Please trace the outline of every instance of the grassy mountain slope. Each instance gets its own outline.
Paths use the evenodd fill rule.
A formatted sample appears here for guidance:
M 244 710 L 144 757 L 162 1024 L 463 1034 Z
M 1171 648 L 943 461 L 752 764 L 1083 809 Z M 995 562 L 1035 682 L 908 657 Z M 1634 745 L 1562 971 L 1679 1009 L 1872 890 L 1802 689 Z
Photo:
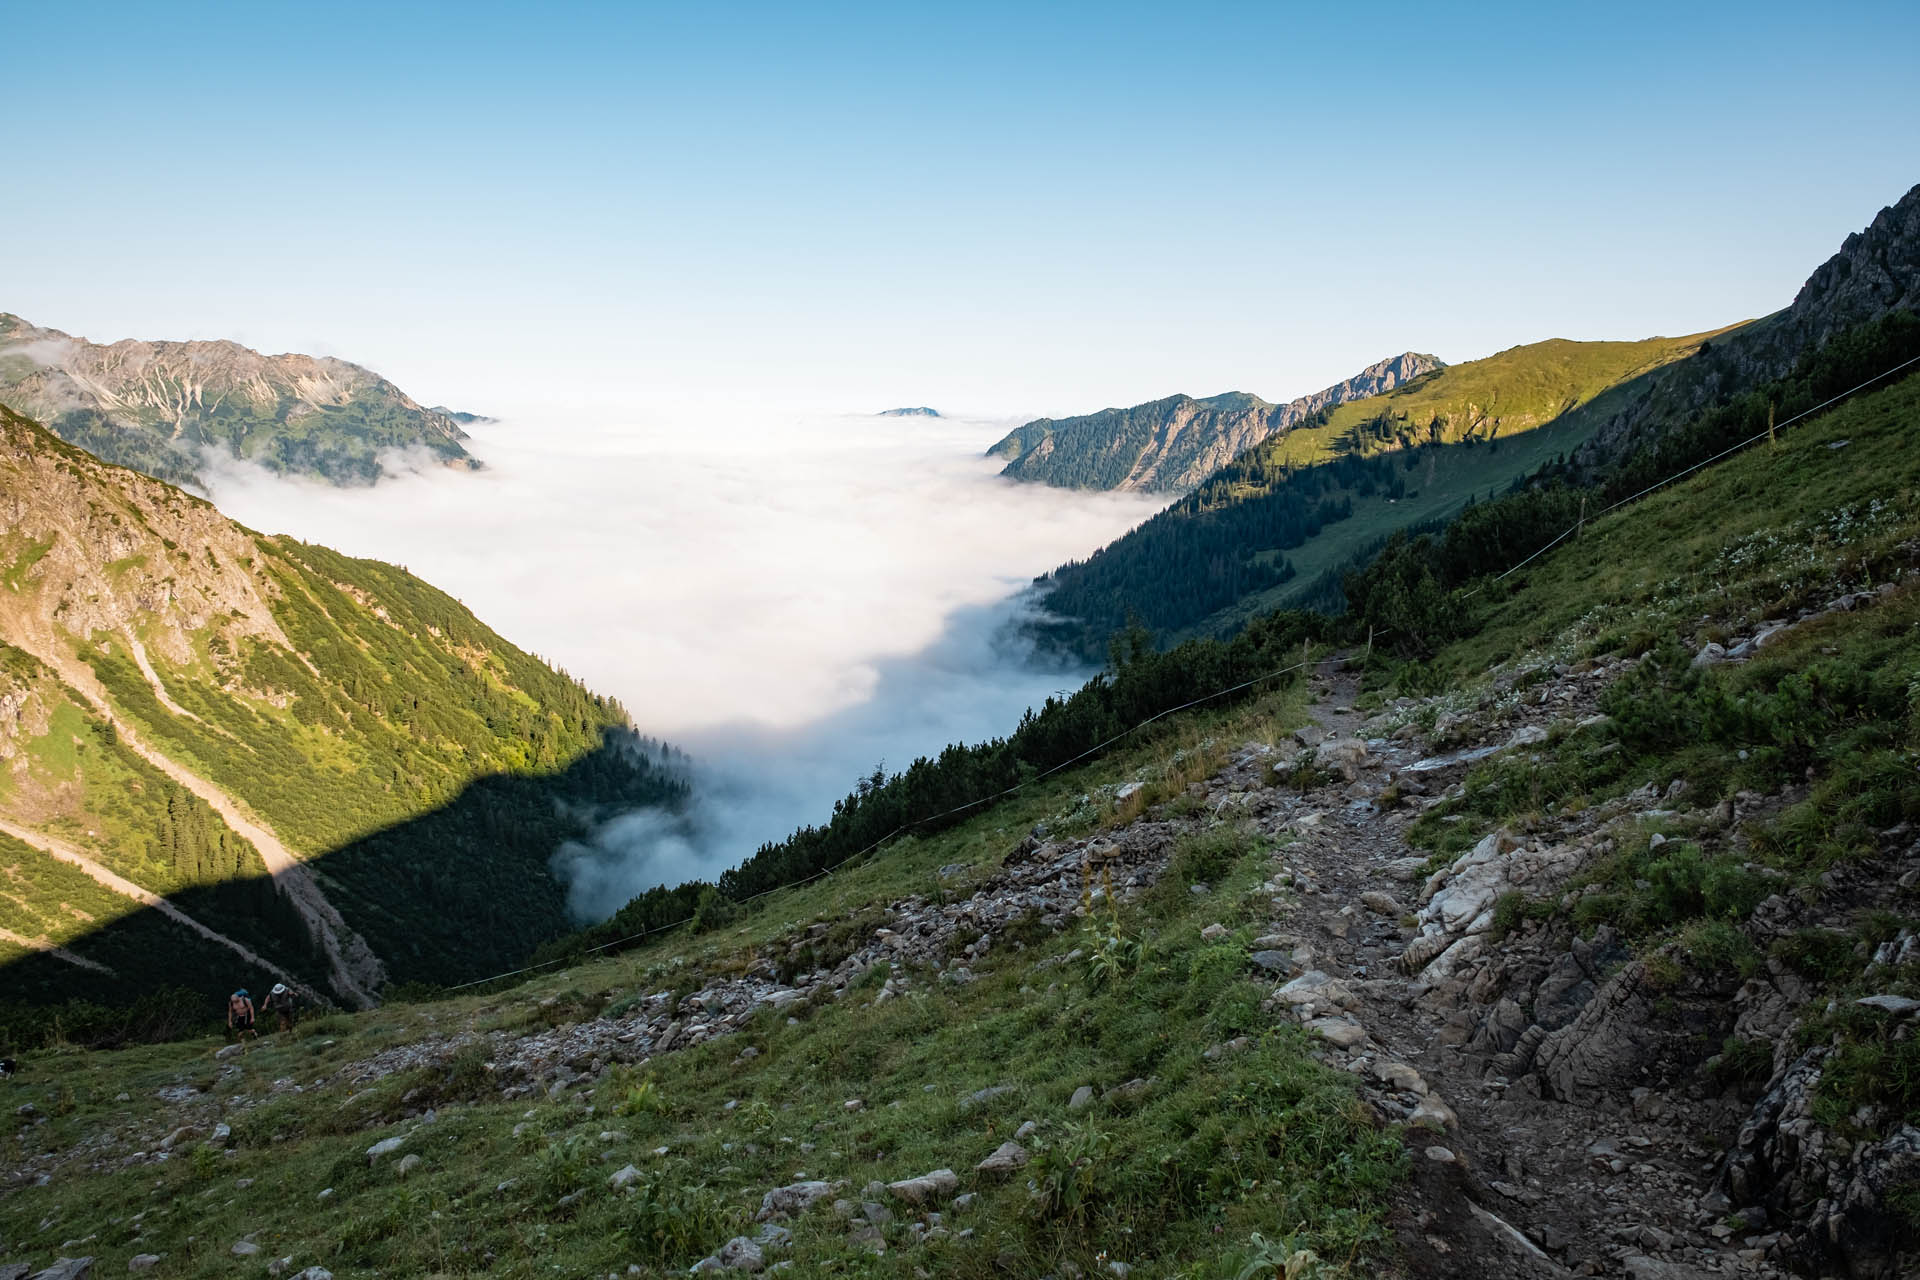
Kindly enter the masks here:
M 136 1251 L 163 1253 L 174 1275 L 223 1273 L 233 1265 L 225 1227 L 209 1234 L 205 1213 L 241 1177 L 253 1183 L 227 1224 L 274 1255 L 345 1271 L 487 1270 L 494 1275 L 676 1273 L 752 1223 L 764 1192 L 809 1176 L 834 1180 L 839 1197 L 891 1203 L 900 1217 L 863 1242 L 823 1204 L 789 1222 L 802 1274 L 1032 1274 L 1119 1257 L 1152 1274 L 1229 1275 L 1255 1232 L 1294 1233 L 1334 1261 L 1381 1256 L 1390 1196 L 1406 1165 L 1397 1134 L 1375 1123 L 1351 1075 L 1318 1063 L 1304 1033 L 1271 1024 L 1244 955 L 1267 905 L 1265 844 L 1190 810 L 1173 833 L 1172 873 L 1112 915 L 1122 943 L 1144 947 L 1103 982 L 1082 958 L 1095 930 L 1016 922 L 976 955 L 955 954 L 971 981 L 938 982 L 918 961 L 868 967 L 841 997 L 760 1009 L 739 1031 L 545 1093 L 549 1064 L 533 1067 L 534 1097 L 500 1095 L 522 1087 L 521 1050 L 596 1027 L 702 991 L 717 1011 L 728 985 L 800 963 L 831 968 L 910 900 L 956 901 L 996 874 L 1007 851 L 1036 820 L 1085 834 L 1133 815 L 1113 803 L 1111 782 L 1141 771 L 1166 795 L 1221 767 L 1225 743 L 1280 739 L 1302 714 L 1297 688 L 1225 714 L 1195 717 L 1126 755 L 1053 779 L 977 820 L 769 902 L 730 926 L 593 963 L 506 992 L 329 1018 L 223 1064 L 208 1061 L 208 1041 L 61 1058 L 66 1094 L 38 1104 L 53 1117 L 20 1141 L 26 1168 L 61 1166 L 58 1226 L 39 1231 L 47 1189 L 28 1187 L 0 1199 L 0 1254 L 37 1257 L 43 1239 L 98 1232 L 88 1246 L 114 1267 Z M 155 1125 L 210 1124 L 217 1113 L 233 1126 L 235 1155 L 184 1155 L 158 1170 L 111 1161 L 91 1175 L 66 1162 L 76 1141 L 107 1126 L 142 1143 Z M 944 1204 L 945 1227 L 919 1246 L 904 1231 L 911 1212 L 894 1195 L 860 1188 L 942 1167 L 958 1170 L 972 1203 Z M 1010 1180 L 971 1171 L 1032 1115 L 1031 1166 Z M 25 1074 L 2 1095 L 10 1108 L 43 1096 L 48 1083 Z M 177 1081 L 211 1088 L 181 1103 L 156 1101 L 155 1090 Z M 407 1134 L 400 1151 L 370 1166 L 365 1149 L 386 1136 Z M 1046 1210 L 1028 1209 L 1027 1175 L 1056 1187 Z M 631 1161 L 633 1192 L 610 1189 L 607 1178 Z M 1239 927 L 1226 942 L 1200 931 L 1223 917 Z M 300 1094 L 270 1087 L 278 1077 L 320 1081 Z M 1080 1084 L 1096 1086 L 1091 1106 L 1068 1110 Z M 1245 1034 L 1246 1048 L 1208 1054 L 1208 1048 Z M 1152 1086 L 1098 1097 L 1136 1077 Z M 401 1177 L 394 1163 L 407 1154 L 423 1161 Z M 1211 883 L 1204 899 L 1186 886 L 1202 875 Z
M 1323 409 L 1233 460 L 1188 496 L 1083 562 L 1069 563 L 1041 580 L 1048 609 L 1061 619 L 1046 632 L 1054 642 L 1085 657 L 1101 656 L 1109 637 L 1135 618 L 1161 637 L 1217 633 L 1288 602 L 1398 529 L 1448 516 L 1578 447 L 1607 415 L 1712 335 L 1630 342 L 1544 341 L 1431 373 L 1384 395 Z
M 343 969 L 364 990 L 386 979 L 447 981 L 510 961 L 564 928 L 563 895 L 546 862 L 558 842 L 581 832 L 601 806 L 674 801 L 685 788 L 664 751 L 633 736 L 623 710 L 500 639 L 451 598 L 391 566 L 241 529 L 203 501 L 67 446 L 31 421 L 0 408 L 0 490 L 8 494 L 0 553 L 0 820 L 161 895 L 253 884 L 207 924 L 312 975 L 310 931 L 325 935 L 338 990 Z M 47 929 L 47 905 L 36 891 L 0 918 L 0 927 L 88 954 L 85 931 Z M 144 990 L 185 977 L 162 962 L 124 976 Z M 97 974 L 70 964 L 68 995 L 98 992 Z
M 800 1274 L 1093 1275 L 1113 1260 L 1152 1276 L 1319 1276 L 1513 1275 L 1500 1231 L 1520 1229 L 1568 1269 L 1634 1242 L 1640 1267 L 1770 1265 L 1818 1275 L 1872 1258 L 1901 1272 L 1905 1182 L 1846 1182 L 1920 1114 L 1910 1036 L 1859 996 L 1920 997 L 1920 962 L 1878 963 L 1920 930 L 1920 902 L 1899 886 L 1920 804 L 1911 766 L 1920 527 L 1920 378 L 1910 378 L 1606 518 L 1472 605 L 1468 634 L 1421 667 L 1378 659 L 1363 766 L 1351 784 L 1313 753 L 1277 779 L 1271 767 L 1313 708 L 1293 684 L 1230 708 L 1175 715 L 1099 761 L 1041 780 L 962 824 L 628 951 L 500 991 L 327 1019 L 236 1059 L 213 1060 L 217 1039 L 33 1060 L 0 1099 L 33 1107 L 14 1142 L 22 1183 L 0 1199 L 0 1253 L 39 1264 L 77 1238 L 110 1269 L 149 1251 L 177 1275 L 229 1274 L 234 1242 L 339 1271 L 670 1274 L 744 1233 L 770 1189 L 821 1178 L 826 1196 L 782 1223 Z M 1482 960 L 1449 980 L 1384 962 L 1422 936 L 1409 908 L 1361 904 L 1361 885 L 1403 896 L 1503 829 L 1517 846 L 1579 858 L 1568 875 L 1487 903 Z M 1376 1047 L 1310 1040 L 1252 957 L 1278 946 L 1347 978 Z M 1504 1065 L 1485 1037 L 1551 1003 L 1606 1050 L 1567 1098 L 1553 1074 Z M 1458 1122 L 1396 1131 L 1374 1077 L 1392 1042 L 1419 1046 L 1421 1075 L 1448 1083 Z M 1365 757 L 1491 741 L 1538 722 L 1538 741 L 1450 771 L 1380 768 Z M 1772 1086 L 1812 1062 L 1803 1140 L 1765 1148 Z M 1769 617 L 1795 623 L 1742 664 L 1692 668 L 1692 646 L 1753 637 Z M 919 1207 L 882 1185 L 945 1167 L 956 1185 Z M 1616 1178 L 1588 1148 L 1629 1132 L 1639 1172 Z M 130 1161 L 180 1124 L 232 1137 Z M 1016 1133 L 1027 1162 L 1009 1177 L 974 1168 Z M 1611 718 L 1585 724 L 1577 691 L 1594 680 Z M 1415 879 L 1381 876 L 1412 844 Z M 1856 586 L 1871 599 L 1832 610 L 1831 594 Z
M 379 454 L 389 449 L 424 448 L 448 465 L 473 465 L 461 442 L 467 438 L 454 414 L 420 406 L 385 379 L 346 361 L 293 354 L 267 356 L 231 342 L 148 342 L 129 340 L 102 346 L 0 312 L 0 401 L 47 424 L 57 434 L 105 459 L 174 483 L 195 483 L 200 477 L 200 449 L 209 448 L 285 473 L 312 475 L 340 484 L 370 484 L 379 478 Z
M 988 455 L 1009 459 L 1001 474 L 1015 480 L 1044 483 L 1058 487 L 1179 492 L 1187 490 L 1246 449 L 1324 409 L 1387 391 L 1442 366 L 1435 357 L 1410 352 L 1377 362 L 1348 380 L 1279 406 L 1249 394 L 1235 392 L 1197 400 L 1183 394 L 1140 405 L 1058 420 L 1040 419 L 1021 425 L 989 449 Z

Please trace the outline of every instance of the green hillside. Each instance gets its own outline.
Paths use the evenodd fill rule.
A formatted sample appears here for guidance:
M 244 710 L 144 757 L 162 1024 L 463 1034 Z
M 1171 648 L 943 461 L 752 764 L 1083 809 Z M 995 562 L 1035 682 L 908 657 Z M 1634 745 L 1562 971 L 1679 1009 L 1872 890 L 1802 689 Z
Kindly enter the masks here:
M 1324 409 L 1234 459 L 1188 496 L 1088 559 L 1063 566 L 1040 580 L 1047 608 L 1060 619 L 1044 631 L 1055 644 L 1084 657 L 1099 659 L 1111 635 L 1137 620 L 1163 639 L 1222 632 L 1264 611 L 1290 604 L 1397 530 L 1447 517 L 1576 449 L 1616 408 L 1713 335 L 1631 342 L 1546 341 L 1427 374 L 1387 394 Z
M 68 1240 L 112 1270 L 152 1254 L 175 1276 L 232 1275 L 236 1252 L 340 1272 L 673 1275 L 741 1238 L 802 1274 L 999 1276 L 1113 1272 L 1207 1279 L 1502 1275 L 1514 1232 L 1566 1271 L 1635 1243 L 1635 1268 L 1728 1273 L 1760 1256 L 1781 1273 L 1830 1274 L 1846 1260 L 1904 1275 L 1920 1233 L 1907 1181 L 1852 1183 L 1855 1170 L 1895 1156 L 1920 1107 L 1910 1036 L 1875 1001 L 1920 998 L 1920 965 L 1876 959 L 1920 929 L 1908 845 L 1920 798 L 1911 767 L 1920 473 L 1920 376 L 1871 394 L 1591 525 L 1514 577 L 1454 601 L 1461 633 L 1424 663 L 1374 653 L 1362 690 L 1337 670 L 1166 718 L 1098 759 L 1040 779 L 962 821 L 607 957 L 581 957 L 504 989 L 327 1018 L 222 1061 L 214 1037 L 108 1052 L 55 1051 L 0 1088 L 0 1106 L 31 1107 L 14 1158 L 45 1182 L 0 1195 L 0 1251 L 41 1266 Z M 1501 851 L 1569 859 L 1560 877 L 1499 894 L 1474 967 L 1445 980 L 1411 962 L 1434 910 L 1411 896 Z M 1609 1047 L 1570 1097 L 1556 1074 L 1507 1064 L 1482 1038 L 1550 1003 L 1570 1006 L 1568 1028 Z M 1792 1069 L 1809 1099 L 1797 1144 L 1766 1147 L 1768 1097 Z M 1344 979 L 1331 1016 L 1278 995 L 1304 960 Z M 1755 638 L 1772 617 L 1795 623 L 1742 661 L 1695 666 L 1695 647 Z M 1369 734 L 1301 752 L 1295 731 L 1311 721 Z M 1492 755 L 1422 774 L 1422 754 L 1484 743 Z M 817 1202 L 762 1216 L 769 1193 L 812 1181 Z M 1740 1034 L 1758 1009 L 1779 1009 L 1769 1040 Z M 1617 1178 L 1601 1163 L 1616 1149 L 1645 1170 Z M 139 1155 L 189 1125 L 171 1160 Z M 1499 752 L 1518 724 L 1541 729 L 1523 748 Z M 1857 1211 L 1821 1218 L 1848 1185 Z
M 686 786 L 673 753 L 634 735 L 624 710 L 499 638 L 453 599 L 395 567 L 241 529 L 198 498 L 94 458 L 0 407 L 0 481 L 15 503 L 0 545 L 0 816 L 21 847 L 8 846 L 19 891 L 0 896 L 0 926 L 39 951 L 27 969 L 9 966 L 9 994 L 41 1001 L 77 996 L 122 998 L 205 977 L 203 938 L 127 968 L 125 931 L 181 935 L 185 926 L 133 908 L 135 889 L 162 895 L 228 940 L 229 964 L 259 977 L 241 947 L 346 1000 L 364 999 L 386 982 L 451 981 L 507 966 L 567 928 L 563 888 L 547 866 L 554 849 L 606 811 L 682 799 Z M 52 883 L 89 865 L 129 883 L 111 891 L 121 910 L 54 910 Z M 58 946 L 115 970 L 115 980 L 47 949 Z

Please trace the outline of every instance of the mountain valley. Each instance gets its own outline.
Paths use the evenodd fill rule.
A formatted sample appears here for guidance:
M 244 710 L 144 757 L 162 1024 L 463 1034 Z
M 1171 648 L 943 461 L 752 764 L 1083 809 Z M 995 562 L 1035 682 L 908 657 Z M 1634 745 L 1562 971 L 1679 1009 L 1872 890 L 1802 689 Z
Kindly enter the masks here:
M 830 812 L 711 877 L 654 885 L 596 924 L 569 920 L 553 854 L 621 813 L 683 814 L 693 799 L 689 763 L 611 701 L 505 641 L 453 599 L 394 566 L 243 528 L 189 493 L 99 459 L 0 407 L 0 1047 L 21 1064 L 0 1090 L 13 1126 L 0 1196 L 3 1265 L 75 1280 L 91 1266 L 162 1273 L 640 1275 L 729 1270 L 884 1276 L 1501 1277 L 1906 1276 L 1920 1263 L 1920 735 L 1919 186 L 1819 268 L 1787 311 L 1722 330 L 1635 342 L 1541 341 L 1454 365 L 1376 365 L 1381 394 L 1279 408 L 1246 396 L 1170 401 L 1009 438 L 1010 466 L 1088 466 L 1096 487 L 1195 488 L 1130 534 L 1041 581 L 1055 647 L 1108 665 L 989 737 L 872 770 Z M 238 974 L 295 985 L 308 1006 L 292 1033 L 225 1045 L 192 1001 Z

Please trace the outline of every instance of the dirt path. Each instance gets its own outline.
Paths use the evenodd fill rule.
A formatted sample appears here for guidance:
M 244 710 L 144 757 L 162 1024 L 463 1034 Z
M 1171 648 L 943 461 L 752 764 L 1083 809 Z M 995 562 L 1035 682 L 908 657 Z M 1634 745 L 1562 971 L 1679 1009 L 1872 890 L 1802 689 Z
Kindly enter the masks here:
M 116 976 L 111 968 L 100 963 L 80 956 L 43 938 L 30 938 L 5 928 L 0 928 L 0 939 L 27 949 L 51 955 L 67 963 L 111 976 Z
M 1388 1063 L 1405 1063 L 1458 1120 L 1425 1151 L 1414 1143 L 1418 1199 L 1400 1225 L 1401 1244 L 1416 1274 L 1434 1276 L 1543 1277 L 1622 1274 L 1684 1280 L 1711 1274 L 1775 1274 L 1750 1252 L 1744 1255 L 1703 1229 L 1699 1206 L 1708 1196 L 1709 1151 L 1671 1110 L 1593 1096 L 1574 1103 L 1543 1098 L 1529 1081 L 1501 1077 L 1494 1056 L 1469 1050 L 1464 1008 L 1398 966 L 1416 931 L 1407 923 L 1420 904 L 1423 875 L 1410 875 L 1410 860 L 1427 856 L 1404 840 L 1410 812 L 1376 803 L 1389 780 L 1412 777 L 1436 795 L 1463 776 L 1465 763 L 1414 772 L 1408 766 L 1426 762 L 1415 745 L 1364 738 L 1356 678 L 1335 661 L 1315 672 L 1314 728 L 1300 735 L 1325 757 L 1363 747 L 1348 776 L 1301 794 L 1270 821 L 1276 833 L 1298 837 L 1274 854 L 1292 880 L 1297 902 L 1279 925 L 1304 943 L 1295 958 L 1341 982 L 1350 994 L 1344 1015 L 1364 1030 L 1364 1039 L 1329 1054 L 1334 1064 L 1377 1079 Z
M 136 730 L 117 714 L 92 671 L 66 655 L 58 643 L 26 643 L 24 638 L 15 641 L 52 669 L 113 726 L 121 742 L 174 781 L 210 805 L 232 829 L 255 846 L 270 873 L 321 944 L 328 961 L 330 984 L 345 1000 L 364 1008 L 379 1004 L 375 991 L 386 977 L 384 964 L 326 897 L 313 872 L 270 829 L 247 814 L 226 792 L 148 744 Z
M 170 919 L 209 940 L 229 949 L 249 963 L 265 969 L 310 999 L 318 995 L 295 976 L 237 941 L 206 926 L 183 911 L 167 899 L 121 876 L 95 861 L 77 848 L 63 841 L 0 818 L 0 831 L 78 869 L 109 890 L 159 911 Z M 64 952 L 62 957 L 84 966 L 111 972 L 95 962 Z

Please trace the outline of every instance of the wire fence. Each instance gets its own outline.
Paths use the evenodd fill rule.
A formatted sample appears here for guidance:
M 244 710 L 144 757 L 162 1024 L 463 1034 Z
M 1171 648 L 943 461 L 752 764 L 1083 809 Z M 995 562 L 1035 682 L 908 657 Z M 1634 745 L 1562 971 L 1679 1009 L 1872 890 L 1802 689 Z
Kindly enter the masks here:
M 742 906 L 773 894 L 785 892 L 823 878 L 876 851 L 902 835 L 993 804 L 1100 753 L 1165 718 L 1315 665 L 1320 659 L 1312 658 L 1267 672 L 1159 712 L 1062 762 L 1008 787 L 948 809 L 908 821 L 836 863 L 785 883 L 733 901 Z M 623 946 L 672 931 L 691 922 L 695 917 L 691 915 L 562 957 L 444 988 L 448 990 L 462 990 L 574 962 L 585 956 Z
M 1309 658 L 1162 710 L 1074 756 L 1013 785 L 946 810 L 909 821 L 830 866 L 735 901 L 740 906 L 817 881 L 873 853 L 902 835 L 992 804 L 1094 756 L 1163 719 L 1314 665 L 1319 660 Z M 1463 600 L 1477 595 L 1492 583 L 1501 581 L 1584 529 L 1585 524 L 1630 504 L 1812 416 L 1920 362 L 1917 355 L 1725 449 L 1657 481 L 1580 520 L 1512 566 L 1461 595 Z M 653 927 L 562 957 L 447 987 L 450 992 L 469 989 L 576 962 L 582 958 L 669 933 L 694 921 L 694 914 L 667 924 Z M 1375 639 L 1394 634 L 1391 630 L 1369 631 L 1368 651 Z

